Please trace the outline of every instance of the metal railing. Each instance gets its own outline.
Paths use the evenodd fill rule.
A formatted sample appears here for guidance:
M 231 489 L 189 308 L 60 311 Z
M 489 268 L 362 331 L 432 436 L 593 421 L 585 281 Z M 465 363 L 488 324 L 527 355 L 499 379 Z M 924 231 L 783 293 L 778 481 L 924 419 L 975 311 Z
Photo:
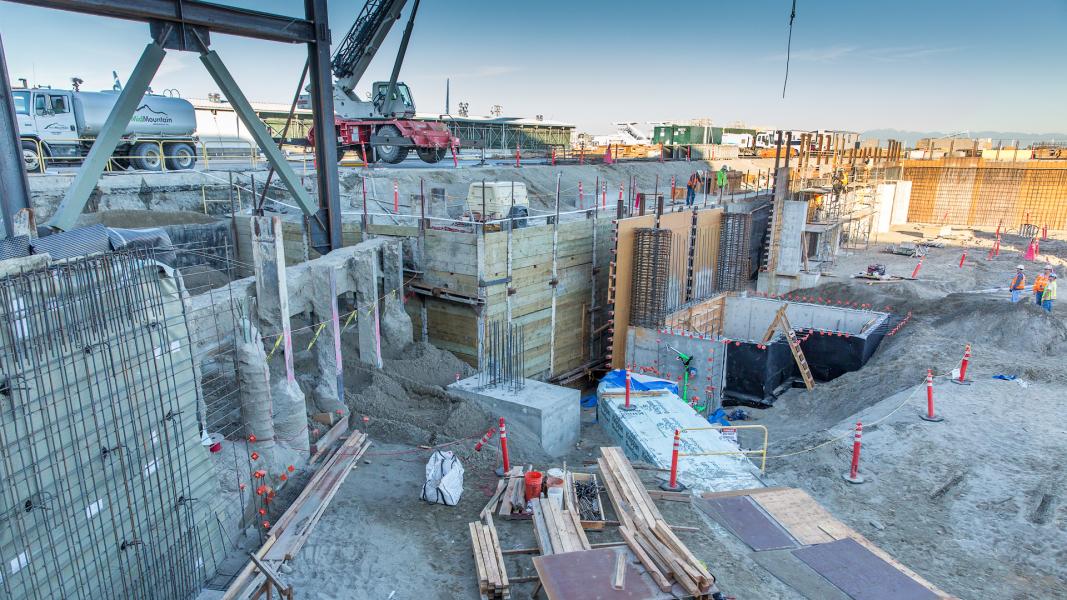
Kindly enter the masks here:
M 187 155 L 166 154 L 166 146 L 177 144 L 186 144 L 193 147 L 195 158 L 205 168 L 210 168 L 212 161 L 237 161 L 246 162 L 253 169 L 258 168 L 264 161 L 256 144 L 250 140 L 207 141 L 191 138 L 171 138 L 163 140 L 148 140 L 138 143 L 149 143 L 157 147 L 158 151 L 157 155 L 133 154 L 111 157 L 105 168 L 106 172 L 124 171 L 127 167 L 141 171 L 158 172 L 181 171 L 190 169 L 173 169 L 167 166 L 168 160 L 189 158 Z M 93 144 L 94 138 L 60 138 L 45 140 L 25 138 L 21 141 L 30 141 L 35 145 L 38 168 L 36 174 L 46 174 L 49 165 L 71 164 L 84 160 L 85 156 L 81 154 L 74 156 L 61 156 L 53 155 L 46 150 L 48 145 L 56 144 L 85 146 Z M 310 151 L 297 154 L 286 153 L 286 159 L 291 162 L 299 162 L 304 176 L 314 171 L 314 155 Z M 136 169 L 127 161 L 150 158 L 159 160 L 159 169 Z M 127 162 L 127 166 L 123 166 L 119 161 Z
M 765 473 L 769 435 L 766 426 L 762 425 L 733 425 L 727 426 L 714 425 L 710 426 L 704 427 L 684 428 L 682 432 L 709 430 L 715 430 L 721 432 L 725 430 L 760 429 L 763 431 L 763 445 L 761 450 L 747 450 L 741 449 L 739 443 L 739 450 L 735 451 L 705 452 L 690 453 L 688 452 L 679 452 L 679 457 L 704 456 L 733 455 L 747 456 L 752 455 L 761 455 L 760 473 Z

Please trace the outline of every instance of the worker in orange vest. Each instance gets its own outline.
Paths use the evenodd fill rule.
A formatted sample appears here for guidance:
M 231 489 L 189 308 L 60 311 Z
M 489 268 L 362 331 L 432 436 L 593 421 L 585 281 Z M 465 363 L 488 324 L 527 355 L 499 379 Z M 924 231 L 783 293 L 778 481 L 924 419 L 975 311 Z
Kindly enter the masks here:
M 1035 302 L 1038 306 L 1042 306 L 1042 297 L 1049 280 L 1049 276 L 1052 272 L 1052 268 L 1050 265 L 1046 265 L 1043 270 L 1043 273 L 1036 276 L 1034 282 L 1032 289 L 1035 295 Z
M 1025 282 L 1024 265 L 1018 265 L 1016 274 L 1012 281 L 1010 286 L 1011 302 L 1015 303 L 1019 302 L 1021 298 L 1021 294 L 1025 289 Z
M 698 174 L 693 172 L 687 183 L 687 188 L 686 205 L 690 206 L 694 203 L 697 189 L 701 184 Z

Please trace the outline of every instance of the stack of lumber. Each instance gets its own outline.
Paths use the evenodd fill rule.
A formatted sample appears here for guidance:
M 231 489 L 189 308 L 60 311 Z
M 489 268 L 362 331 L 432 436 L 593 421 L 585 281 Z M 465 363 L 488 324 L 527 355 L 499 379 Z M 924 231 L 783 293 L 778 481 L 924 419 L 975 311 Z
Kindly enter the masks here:
M 480 597 L 484 600 L 507 599 L 511 597 L 510 586 L 496 529 L 490 515 L 485 523 L 473 522 L 468 524 L 471 538 L 479 585 Z
M 526 503 L 524 496 L 525 490 L 523 472 L 521 467 L 513 468 L 506 480 L 505 488 L 501 496 L 501 503 L 498 515 L 505 519 L 526 518 L 529 516 L 525 513 Z
M 258 597 L 265 587 L 269 589 L 270 583 L 256 562 L 272 569 L 294 557 L 310 536 L 313 530 L 347 476 L 355 467 L 371 443 L 366 433 L 354 431 L 312 477 L 295 501 L 275 523 L 263 545 L 253 556 L 255 560 L 249 562 L 229 587 L 222 600 L 243 600 L 250 597 Z
M 678 538 L 664 520 L 629 461 L 619 447 L 602 447 L 602 458 L 598 459 L 602 480 L 620 523 L 619 532 L 663 592 L 670 592 L 676 582 L 688 595 L 698 598 L 707 597 L 713 586 L 715 579 Z
M 547 555 L 588 550 L 592 549 L 576 512 L 559 508 L 554 502 L 546 498 L 536 498 L 531 501 L 533 512 L 533 517 L 535 536 L 542 555 Z

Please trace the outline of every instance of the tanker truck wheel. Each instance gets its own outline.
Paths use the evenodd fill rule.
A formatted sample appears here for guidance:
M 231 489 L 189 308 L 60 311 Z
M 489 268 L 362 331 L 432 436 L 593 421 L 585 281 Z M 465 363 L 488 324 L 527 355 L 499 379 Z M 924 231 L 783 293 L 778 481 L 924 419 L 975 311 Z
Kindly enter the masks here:
M 131 150 L 129 156 L 131 165 L 136 169 L 148 171 L 161 171 L 164 161 L 161 155 L 160 147 L 157 143 L 149 142 L 143 142 L 135 145 Z
M 194 168 L 196 163 L 197 158 L 195 148 L 191 145 L 187 143 L 175 143 L 173 144 L 165 144 L 164 149 L 166 156 L 165 163 L 168 170 L 190 170 Z
M 43 165 L 43 161 L 44 157 L 39 154 L 37 144 L 31 141 L 21 141 L 21 151 L 26 173 L 34 173 L 41 172 Z
M 403 161 L 408 155 L 410 148 L 406 146 L 384 145 L 378 145 L 375 149 L 378 160 L 392 164 L 397 164 Z M 398 138 L 403 136 L 398 128 L 392 125 L 385 125 L 378 129 L 377 135 L 385 137 L 391 137 Z
M 419 158 L 426 163 L 433 164 L 439 162 L 446 154 L 448 148 L 416 148 L 416 152 Z

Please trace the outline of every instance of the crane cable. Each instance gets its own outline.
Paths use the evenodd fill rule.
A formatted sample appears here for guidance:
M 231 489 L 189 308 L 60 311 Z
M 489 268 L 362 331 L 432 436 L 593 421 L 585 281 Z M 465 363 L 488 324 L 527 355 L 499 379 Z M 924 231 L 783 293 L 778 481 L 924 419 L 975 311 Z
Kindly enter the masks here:
M 793 25 L 796 15 L 796 0 L 793 0 L 789 23 L 789 29 L 787 45 L 786 67 L 785 72 L 785 76 L 783 84 L 782 98 L 785 99 L 786 87 L 788 82 L 791 47 L 791 38 Z

